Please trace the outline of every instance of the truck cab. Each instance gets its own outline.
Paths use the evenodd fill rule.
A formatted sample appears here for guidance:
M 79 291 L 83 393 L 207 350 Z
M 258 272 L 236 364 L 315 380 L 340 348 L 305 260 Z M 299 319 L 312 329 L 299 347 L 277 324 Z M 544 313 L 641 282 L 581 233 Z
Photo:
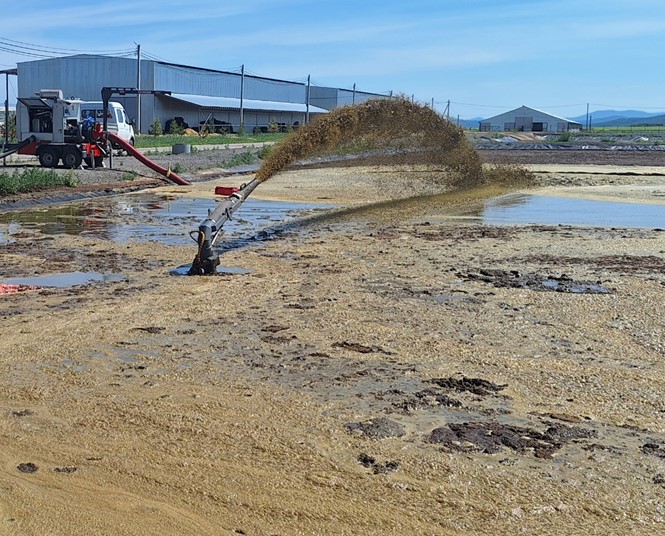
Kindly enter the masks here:
M 126 113 L 122 105 L 116 102 L 109 102 L 107 114 L 107 127 L 109 132 L 114 134 L 133 145 L 135 141 L 135 135 L 132 122 L 128 120 Z M 81 120 L 85 120 L 88 116 L 101 124 L 103 121 L 104 115 L 103 105 L 102 101 L 86 101 L 81 103 Z

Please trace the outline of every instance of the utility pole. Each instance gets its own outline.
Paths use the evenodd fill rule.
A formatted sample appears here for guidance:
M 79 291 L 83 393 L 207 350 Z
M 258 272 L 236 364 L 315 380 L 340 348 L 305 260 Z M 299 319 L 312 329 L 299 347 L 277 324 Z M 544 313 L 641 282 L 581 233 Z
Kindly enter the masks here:
M 141 45 L 137 43 L 137 89 L 140 90 L 141 88 Z M 141 96 L 140 91 L 137 95 L 137 116 L 136 120 L 137 124 L 137 134 L 141 134 Z M 104 114 L 108 113 L 105 109 Z
M 3 153 L 8 143 L 9 135 L 9 84 L 8 79 L 9 73 L 5 73 L 6 82 L 5 87 L 6 91 L 5 108 L 5 112 L 4 127 L 5 133 L 3 145 Z M 5 157 L 3 160 L 3 168 L 7 165 Z M 18 143 L 23 140 L 17 139 Z M 18 132 L 17 137 L 18 139 Z
M 434 98 L 431 98 L 431 109 L 434 110 Z
M 589 111 L 589 103 L 587 103 L 586 114 L 586 126 L 587 132 L 590 128 Z
M 311 79 L 311 75 L 308 75 L 307 80 L 306 104 L 306 111 L 305 124 L 309 123 L 310 113 L 309 109 L 310 105 L 310 99 Z
M 240 97 L 240 111 L 239 109 L 240 117 L 240 131 L 244 133 L 244 90 L 245 72 L 245 68 L 244 63 L 241 67 L 241 74 Z
M 356 89 L 356 83 L 354 83 L 353 86 L 353 91 L 352 104 L 355 105 Z

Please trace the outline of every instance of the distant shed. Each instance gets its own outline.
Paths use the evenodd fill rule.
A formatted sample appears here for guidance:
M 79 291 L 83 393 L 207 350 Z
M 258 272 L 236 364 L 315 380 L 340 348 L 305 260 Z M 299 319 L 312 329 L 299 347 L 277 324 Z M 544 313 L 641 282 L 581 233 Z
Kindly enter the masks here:
M 479 130 L 486 132 L 530 132 L 557 133 L 573 131 L 580 131 L 582 128 L 582 124 L 571 120 L 546 113 L 523 105 L 522 107 L 484 120 L 480 122 Z

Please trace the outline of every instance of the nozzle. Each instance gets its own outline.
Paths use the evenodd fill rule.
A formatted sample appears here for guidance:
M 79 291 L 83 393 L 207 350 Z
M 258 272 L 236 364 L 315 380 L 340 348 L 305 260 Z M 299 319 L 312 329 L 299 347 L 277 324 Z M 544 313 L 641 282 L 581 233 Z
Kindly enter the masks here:
M 214 252 L 212 245 L 212 241 L 206 231 L 208 229 L 200 229 L 197 241 L 199 245 L 197 253 L 193 261 L 190 269 L 187 275 L 207 275 L 214 274 L 220 262 L 219 255 Z
M 216 273 L 217 267 L 220 262 L 218 255 L 212 255 L 214 256 L 201 259 L 197 256 L 192 263 L 190 270 L 188 271 L 188 275 L 210 275 Z

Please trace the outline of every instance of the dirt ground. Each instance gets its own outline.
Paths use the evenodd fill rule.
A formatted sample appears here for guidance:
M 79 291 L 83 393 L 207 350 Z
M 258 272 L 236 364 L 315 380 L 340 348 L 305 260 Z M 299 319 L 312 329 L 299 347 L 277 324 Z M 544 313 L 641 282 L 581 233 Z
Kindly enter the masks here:
M 293 168 L 258 187 L 256 197 L 333 203 L 338 207 L 286 228 L 272 239 L 230 248 L 222 254 L 222 265 L 247 269 L 248 273 L 199 277 L 173 277 L 168 270 L 192 260 L 194 248 L 133 241 L 122 243 L 69 235 L 44 236 L 24 227 L 0 248 L 0 278 L 76 271 L 114 272 L 122 279 L 68 288 L 50 288 L 0 296 L 0 533 L 12 535 L 332 535 L 657 534 L 665 531 L 665 324 L 665 232 L 661 229 L 592 228 L 561 225 L 488 226 L 476 219 L 481 202 L 503 191 L 497 188 L 413 198 L 434 191 L 423 169 L 367 167 Z M 663 203 L 665 168 L 625 153 L 623 162 L 544 162 L 540 151 L 531 151 L 539 189 L 557 195 Z M 206 195 L 212 183 L 198 180 L 186 195 Z M 482 156 L 505 161 L 511 150 Z M 163 187 L 164 192 L 182 192 L 182 187 Z

